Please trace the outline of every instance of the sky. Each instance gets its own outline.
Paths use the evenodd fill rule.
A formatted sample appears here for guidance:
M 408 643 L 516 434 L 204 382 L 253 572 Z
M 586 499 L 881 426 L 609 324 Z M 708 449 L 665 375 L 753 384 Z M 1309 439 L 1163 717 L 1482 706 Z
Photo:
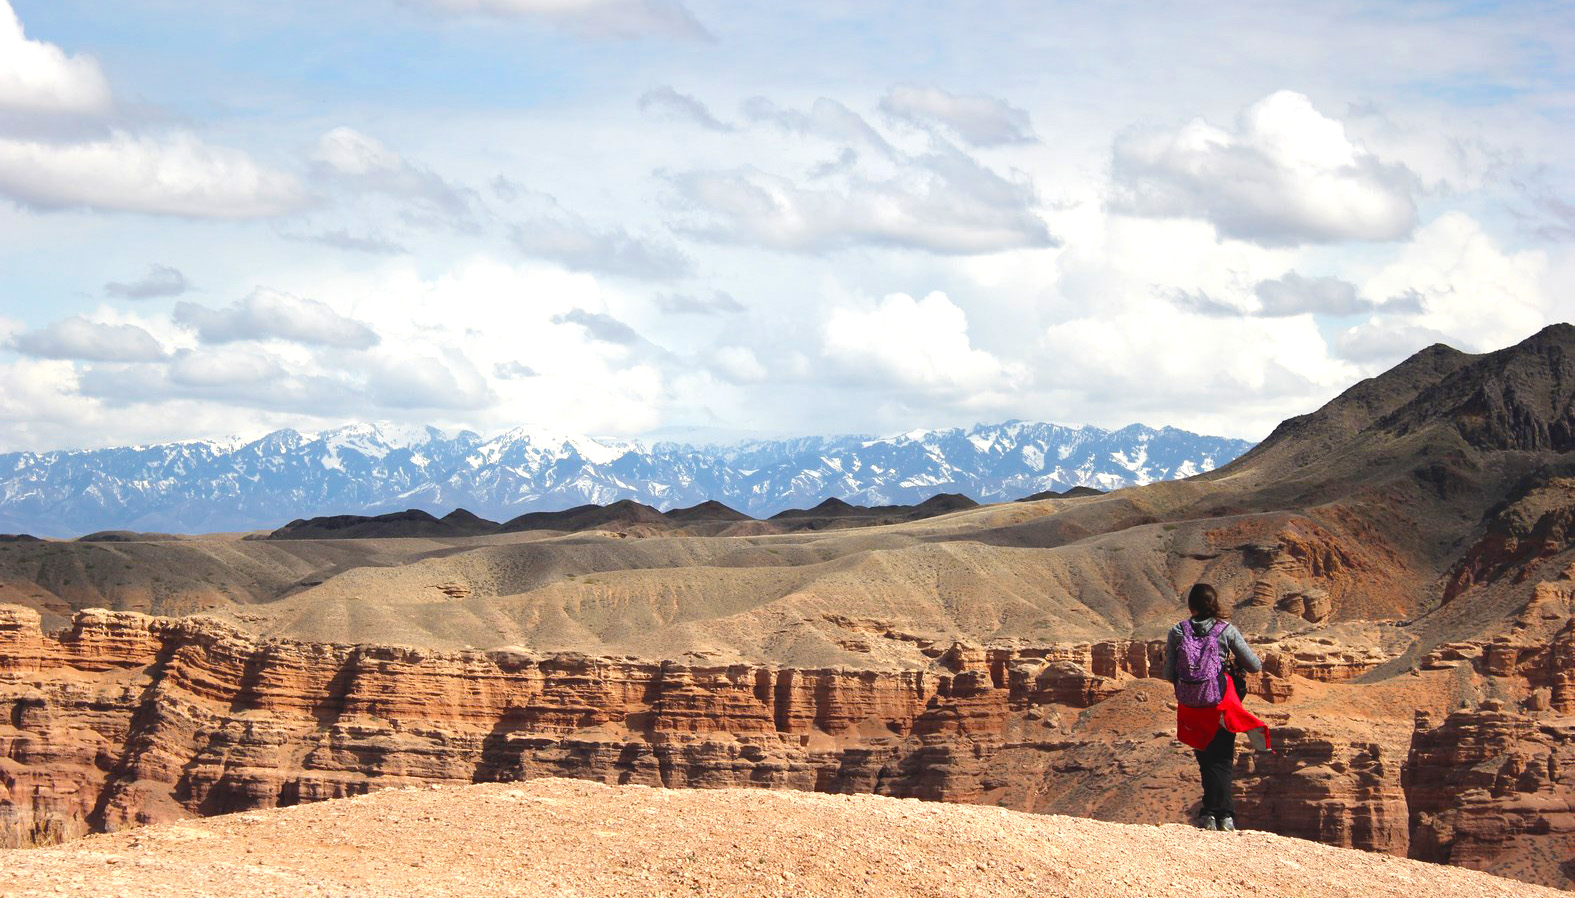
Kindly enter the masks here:
M 598 436 L 716 441 L 824 433 L 889 433 L 1019 419 L 1116 427 L 1138 422 L 1253 440 L 1434 342 L 1483 353 L 1575 315 L 1575 53 L 1575 5 L 1556 2 L 900 2 L 648 0 L 8 0 L 0 0 L 0 451 L 98 447 L 377 421 L 492 432 L 524 424 Z

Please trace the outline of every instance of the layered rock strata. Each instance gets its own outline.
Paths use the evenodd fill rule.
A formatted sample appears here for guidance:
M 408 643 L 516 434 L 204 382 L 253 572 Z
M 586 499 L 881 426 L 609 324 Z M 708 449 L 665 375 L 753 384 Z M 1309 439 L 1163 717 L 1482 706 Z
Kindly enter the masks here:
M 676 787 L 757 786 L 972 802 L 1136 821 L 1183 820 L 1196 802 L 1196 772 L 1189 754 L 1175 747 L 1169 686 L 1157 679 L 1163 645 L 1128 641 L 1014 648 L 951 647 L 924 670 L 799 669 L 495 651 L 445 653 L 398 647 L 262 641 L 209 619 L 163 619 L 127 612 L 81 611 L 65 631 L 45 634 L 34 611 L 0 605 L 0 840 L 27 845 L 150 822 L 342 797 L 410 783 L 504 781 L 551 775 Z M 1432 766 L 1448 735 L 1427 741 L 1432 725 L 1354 738 L 1336 722 L 1299 721 L 1279 728 L 1280 753 L 1240 756 L 1242 815 L 1257 827 L 1345 846 L 1494 867 L 1495 846 L 1482 835 L 1506 792 L 1450 803 L 1456 785 L 1401 771 Z M 1248 679 L 1256 696 L 1292 706 L 1299 689 L 1330 689 L 1371 669 L 1380 659 L 1340 648 L 1318 656 L 1313 643 L 1265 647 L 1266 672 Z M 1568 700 L 1574 634 L 1550 647 L 1481 646 L 1453 663 L 1514 679 L 1520 694 Z M 1568 802 L 1561 749 L 1549 749 L 1534 794 Z M 1546 723 L 1528 723 L 1508 740 L 1484 737 L 1472 758 L 1502 759 L 1534 730 L 1557 742 Z

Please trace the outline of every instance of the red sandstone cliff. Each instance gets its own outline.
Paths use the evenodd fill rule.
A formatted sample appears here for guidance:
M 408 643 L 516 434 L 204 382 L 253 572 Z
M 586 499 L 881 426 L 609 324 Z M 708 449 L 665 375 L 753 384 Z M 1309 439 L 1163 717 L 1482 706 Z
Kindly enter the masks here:
M 341 797 L 406 783 L 495 781 L 558 775 L 608 782 L 697 787 L 752 786 L 919 797 L 1140 821 L 1184 819 L 1197 796 L 1192 759 L 1174 743 L 1169 687 L 1157 679 L 1159 644 L 1123 642 L 1013 649 L 951 648 L 927 670 L 881 671 L 780 669 L 747 665 L 718 666 L 507 651 L 443 653 L 404 648 L 261 641 L 212 621 L 90 610 L 58 634 L 44 634 L 31 610 L 0 606 L 0 826 L 9 842 L 47 841 L 153 821 Z M 1568 817 L 1526 801 L 1521 787 L 1479 793 L 1433 775 L 1440 746 L 1455 745 L 1456 714 L 1441 728 L 1368 726 L 1355 737 L 1337 720 L 1308 720 L 1279 728 L 1280 752 L 1240 757 L 1241 813 L 1253 826 L 1334 844 L 1469 864 L 1547 882 L 1563 881 L 1507 860 L 1483 820 L 1517 819 L 1518 832 L 1567 831 Z M 1575 629 L 1551 647 L 1480 646 L 1442 651 L 1429 664 L 1517 683 L 1533 707 L 1569 704 Z M 1470 764 L 1532 769 L 1536 801 L 1568 804 L 1567 730 L 1528 718 L 1510 737 L 1464 740 Z M 1315 644 L 1268 646 L 1266 673 L 1249 679 L 1254 694 L 1295 710 L 1299 689 L 1327 689 L 1375 667 L 1375 657 Z

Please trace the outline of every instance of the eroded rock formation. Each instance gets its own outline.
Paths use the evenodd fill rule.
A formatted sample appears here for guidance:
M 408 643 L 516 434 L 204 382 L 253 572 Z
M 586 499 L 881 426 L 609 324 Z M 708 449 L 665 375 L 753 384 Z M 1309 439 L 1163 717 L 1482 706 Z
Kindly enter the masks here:
M 1169 687 L 1157 679 L 1162 645 L 1143 641 L 1003 649 L 953 645 L 926 671 L 813 670 L 532 654 L 507 650 L 449 653 L 394 647 L 262 641 L 206 618 L 165 619 L 126 612 L 82 611 L 64 632 L 46 634 L 30 609 L 0 606 L 0 825 L 9 844 L 48 841 L 155 821 L 340 797 L 405 783 L 513 780 L 549 775 L 685 787 L 757 786 L 979 802 L 1130 820 L 1184 819 L 1196 797 L 1192 759 L 1174 744 Z M 1334 720 L 1279 726 L 1280 753 L 1240 756 L 1242 815 L 1258 827 L 1344 846 L 1458 861 L 1500 857 L 1489 820 L 1515 819 L 1518 833 L 1544 824 L 1527 809 L 1517 785 L 1450 803 L 1458 785 L 1402 771 L 1427 766 L 1469 719 L 1454 714 L 1444 728 L 1368 728 L 1369 738 L 1354 738 Z M 1558 777 L 1569 731 L 1527 721 L 1505 736 L 1483 735 L 1447 763 L 1506 765 L 1535 781 L 1537 801 L 1567 801 L 1569 784 Z M 1314 642 L 1266 646 L 1267 671 L 1248 680 L 1257 696 L 1293 706 L 1299 683 L 1320 690 L 1373 668 L 1372 657 L 1335 648 L 1319 657 Z M 1454 661 L 1513 679 L 1567 701 L 1571 634 L 1550 649 L 1491 647 Z M 1504 726 L 1501 712 L 1486 712 L 1490 726 Z M 1568 814 L 1545 819 L 1566 827 Z
M 261 641 L 209 619 L 162 619 L 129 612 L 82 611 L 60 634 L 44 633 L 31 610 L 0 605 L 0 818 L 10 843 L 50 840 L 178 817 L 327 799 L 410 782 L 469 782 L 565 775 L 604 781 L 705 787 L 742 785 L 885 794 L 1143 819 L 1183 817 L 1194 798 L 1188 756 L 1173 746 L 1167 686 L 1155 680 L 1163 649 L 1158 643 L 1126 642 L 1007 649 L 952 646 L 927 670 L 879 671 L 694 664 L 501 651 L 445 653 L 406 648 Z M 1390 795 L 1378 787 L 1360 795 L 1336 782 L 1327 787 L 1353 803 L 1351 813 L 1388 820 Z M 1400 851 L 1389 832 L 1352 823 L 1342 845 Z M 1293 681 L 1267 673 L 1253 679 L 1258 694 L 1282 701 L 1293 693 Z M 1257 778 L 1307 779 L 1301 766 L 1253 771 Z M 1119 799 L 1125 782 L 1138 798 Z

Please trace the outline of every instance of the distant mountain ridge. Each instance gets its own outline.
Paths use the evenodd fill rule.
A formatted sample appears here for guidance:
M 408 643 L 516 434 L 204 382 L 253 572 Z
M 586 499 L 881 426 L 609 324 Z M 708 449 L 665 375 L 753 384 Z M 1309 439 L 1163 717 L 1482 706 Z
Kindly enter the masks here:
M 1037 492 L 1087 486 L 1105 490 L 1206 473 L 1251 449 L 1247 441 L 1134 425 L 1117 430 L 1012 421 L 1001 424 L 910 433 L 884 438 L 861 436 L 812 437 L 711 446 L 603 440 L 533 427 L 518 427 L 488 439 L 467 430 L 453 435 L 434 428 L 355 424 L 315 434 L 282 429 L 250 442 L 207 440 L 134 447 L 0 455 L 0 531 L 69 536 L 101 530 L 203 532 L 273 528 L 293 519 L 317 515 L 376 514 L 419 508 L 441 515 L 459 506 L 496 521 L 526 513 L 632 499 L 666 511 L 714 499 L 760 519 L 790 508 L 808 508 L 831 496 L 868 506 L 915 504 L 941 492 L 966 494 L 984 502 L 1013 500 Z

